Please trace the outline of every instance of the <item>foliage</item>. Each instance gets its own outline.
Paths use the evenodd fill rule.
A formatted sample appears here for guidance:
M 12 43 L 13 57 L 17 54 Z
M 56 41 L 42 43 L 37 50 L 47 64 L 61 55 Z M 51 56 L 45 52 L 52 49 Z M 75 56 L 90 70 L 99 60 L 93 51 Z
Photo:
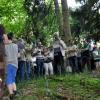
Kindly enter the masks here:
M 15 33 L 16 33 L 16 35 L 21 33 L 21 31 L 24 25 L 25 21 L 27 17 L 25 10 L 23 6 L 23 0 L 0 0 L 0 23 L 4 24 L 6 28 L 7 32 L 11 31 Z
M 52 34 L 56 31 L 58 31 L 59 26 L 57 22 L 57 17 L 56 17 L 54 5 L 53 0 L 0 0 L 0 23 L 4 24 L 6 28 L 7 32 L 12 31 L 16 34 L 17 38 L 18 37 L 22 36 L 23 37 L 28 41 L 35 39 L 39 39 L 45 44 L 47 44 L 50 40 L 52 38 Z M 75 37 L 80 37 L 81 34 L 91 35 L 92 34 L 97 34 L 99 40 L 99 36 L 100 28 L 99 30 L 100 24 L 100 15 L 98 12 L 100 4 L 99 0 L 75 0 L 83 5 L 78 9 L 77 9 L 74 11 L 70 9 L 70 19 L 72 34 Z
M 57 31 L 57 26 L 56 22 L 54 8 L 53 10 L 52 4 L 53 4 L 52 0 L 48 0 L 46 3 L 44 0 L 40 0 L 39 2 L 39 0 L 35 0 L 34 2 L 34 0 L 30 0 L 29 2 L 29 0 L 25 0 L 24 5 L 24 6 L 26 10 L 28 15 L 28 19 L 32 20 L 29 22 L 30 26 L 30 31 L 35 35 L 36 39 L 40 39 L 43 43 L 44 42 L 46 41 L 47 43 L 47 39 L 49 39 L 51 35 L 49 34 L 52 34 L 56 29 Z M 27 22 L 26 24 L 25 28 L 27 26 Z M 27 28 L 26 31 L 27 33 Z
M 87 33 L 87 35 L 95 34 L 99 35 L 100 29 L 99 31 L 100 23 L 100 15 L 98 11 L 99 10 L 100 2 L 99 0 L 91 0 L 93 1 L 89 0 L 77 0 L 75 1 L 80 1 L 80 2 L 82 5 L 80 8 L 75 10 L 76 11 L 71 11 L 71 14 L 75 21 L 74 25 L 72 27 L 72 32 L 73 30 L 76 34 L 77 36 L 77 32 L 79 36 L 79 33 L 84 32 L 82 33 Z
M 46 44 L 49 40 L 51 37 L 52 33 L 58 30 L 58 26 L 56 20 L 54 7 L 53 2 L 52 0 L 21 0 L 0 0 L 0 23 L 4 24 L 8 33 L 10 31 L 14 32 L 17 37 L 21 37 L 20 36 L 24 38 L 28 41 L 32 40 L 36 38 L 36 39 L 40 38 L 39 39 Z

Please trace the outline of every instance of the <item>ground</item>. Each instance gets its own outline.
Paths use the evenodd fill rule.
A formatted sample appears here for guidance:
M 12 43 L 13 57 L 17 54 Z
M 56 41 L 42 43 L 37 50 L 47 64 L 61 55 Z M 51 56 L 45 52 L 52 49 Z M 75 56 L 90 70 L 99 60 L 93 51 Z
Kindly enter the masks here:
M 46 77 L 33 78 L 28 81 L 21 82 L 19 80 L 17 84 L 20 94 L 20 96 L 17 96 L 15 100 L 100 100 L 100 80 L 99 78 L 95 78 L 90 74 L 85 73 L 81 74 L 73 74 L 69 73 L 69 74 L 59 76 L 58 74 L 58 76 Z

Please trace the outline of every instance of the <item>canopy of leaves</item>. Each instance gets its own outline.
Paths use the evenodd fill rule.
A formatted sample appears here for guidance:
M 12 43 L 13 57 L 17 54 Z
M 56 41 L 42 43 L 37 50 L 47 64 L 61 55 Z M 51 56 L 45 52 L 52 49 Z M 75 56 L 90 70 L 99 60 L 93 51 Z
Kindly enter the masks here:
M 27 17 L 27 15 L 24 8 L 23 4 L 23 0 L 0 0 L 0 23 L 5 25 L 7 32 L 11 31 L 17 34 L 20 34 L 24 24 Z
M 99 11 L 100 5 L 100 0 L 75 0 L 81 3 L 82 5 L 80 8 L 75 10 L 76 11 L 71 11 L 71 15 L 72 15 L 75 21 L 75 22 L 72 28 L 73 28 L 73 31 L 78 35 L 80 34 L 78 33 L 85 32 L 83 33 L 95 34 L 99 35 L 100 31 L 99 26 L 100 28 L 100 15 Z
M 28 19 L 26 19 L 31 21 L 28 23 L 30 27 L 28 30 L 25 28 L 24 32 L 28 32 L 27 33 L 31 32 L 35 35 L 36 39 L 39 38 L 43 43 L 44 41 L 47 42 L 47 40 L 51 38 L 52 37 L 50 37 L 52 33 L 58 29 L 58 26 L 56 20 L 54 7 L 53 2 L 53 0 L 46 0 L 48 1 L 42 0 L 25 0 L 24 2 L 24 6 L 26 10 L 28 15 Z M 27 27 L 27 22 L 26 25 L 25 27 Z

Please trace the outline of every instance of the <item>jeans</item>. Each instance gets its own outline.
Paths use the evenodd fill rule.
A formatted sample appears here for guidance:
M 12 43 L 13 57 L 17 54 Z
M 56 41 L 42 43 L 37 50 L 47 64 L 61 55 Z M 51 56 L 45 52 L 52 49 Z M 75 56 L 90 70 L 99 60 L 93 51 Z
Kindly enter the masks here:
M 25 73 L 26 61 L 19 61 L 19 71 L 21 80 L 25 80 Z
M 44 60 L 42 59 L 36 59 L 37 68 L 36 69 L 36 74 L 39 75 L 43 75 L 43 66 Z

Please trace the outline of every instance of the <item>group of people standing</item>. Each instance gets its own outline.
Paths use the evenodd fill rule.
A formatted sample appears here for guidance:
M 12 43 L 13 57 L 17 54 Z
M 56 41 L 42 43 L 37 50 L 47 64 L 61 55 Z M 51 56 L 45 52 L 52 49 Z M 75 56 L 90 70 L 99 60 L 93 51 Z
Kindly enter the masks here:
M 13 100 L 14 96 L 18 93 L 15 81 L 16 81 L 16 76 L 18 72 L 19 72 L 21 80 L 24 80 L 25 78 L 25 72 L 28 80 L 30 77 L 31 66 L 33 66 L 36 74 L 37 76 L 42 75 L 53 75 L 53 74 L 58 72 L 56 71 L 60 69 L 58 68 L 63 61 L 64 61 L 63 59 L 65 55 L 64 48 L 65 50 L 66 46 L 64 42 L 59 38 L 59 35 L 57 31 L 54 35 L 54 41 L 53 48 L 50 48 L 42 45 L 41 42 L 38 42 L 36 47 L 33 48 L 30 44 L 27 43 L 27 46 L 26 43 L 22 40 L 24 39 L 20 39 L 17 41 L 13 41 L 14 34 L 11 32 L 7 34 L 6 35 L 5 29 L 3 25 L 0 25 L 0 99 L 2 100 L 4 87 L 6 83 L 6 85 L 9 93 L 9 99 L 12 100 Z M 34 66 L 32 61 L 32 57 L 36 56 L 36 66 Z M 54 64 L 55 67 L 53 67 L 53 62 Z
M 21 80 L 24 80 L 26 75 L 26 79 L 30 78 L 31 72 L 31 71 L 35 71 L 33 72 L 35 76 L 51 75 L 56 74 L 62 70 L 64 71 L 65 71 L 63 65 L 65 54 L 66 45 L 65 44 L 59 37 L 59 33 L 57 32 L 55 32 L 54 36 L 54 40 L 53 45 L 49 47 L 42 45 L 42 44 L 39 40 L 36 44 L 36 46 L 32 46 L 30 43 L 28 47 L 26 42 L 22 39 L 20 39 L 17 43 L 19 48 L 19 52 L 20 56 L 18 60 L 19 61 L 18 66 L 19 64 L 19 70 L 18 70 Z M 37 59 L 35 60 L 35 64 L 34 66 L 33 58 Z M 58 69 L 62 69 L 60 70 Z
M 1 99 L 3 95 L 2 92 L 4 85 L 5 82 L 6 84 L 9 92 L 9 96 L 10 100 L 13 100 L 14 95 L 18 94 L 17 93 L 17 90 L 15 82 L 16 78 L 16 75 L 20 77 L 21 81 L 25 80 L 25 78 L 28 79 L 30 79 L 31 74 L 31 70 L 33 72 L 34 70 L 34 75 L 39 76 L 43 76 L 43 75 L 47 76 L 49 75 L 60 74 L 61 76 L 61 73 L 69 72 L 76 73 L 83 72 L 84 68 L 84 67 L 87 63 L 88 68 L 90 68 L 89 70 L 95 69 L 95 64 L 99 66 L 97 62 L 99 61 L 99 57 L 100 57 L 99 53 L 95 47 L 92 48 L 92 45 L 89 43 L 85 43 L 84 46 L 84 50 L 80 50 L 75 44 L 73 40 L 70 40 L 68 45 L 65 44 L 63 40 L 59 37 L 59 32 L 55 32 L 53 38 L 54 38 L 53 41 L 52 45 L 49 47 L 44 46 L 39 40 L 34 47 L 32 44 L 33 43 L 28 43 L 26 42 L 21 38 L 14 42 L 13 41 L 13 35 L 15 35 L 11 32 L 7 34 L 5 33 L 5 29 L 3 25 L 0 25 L 0 97 Z M 33 58 L 37 58 L 36 59 L 34 63 Z M 90 56 L 93 54 L 93 57 Z

